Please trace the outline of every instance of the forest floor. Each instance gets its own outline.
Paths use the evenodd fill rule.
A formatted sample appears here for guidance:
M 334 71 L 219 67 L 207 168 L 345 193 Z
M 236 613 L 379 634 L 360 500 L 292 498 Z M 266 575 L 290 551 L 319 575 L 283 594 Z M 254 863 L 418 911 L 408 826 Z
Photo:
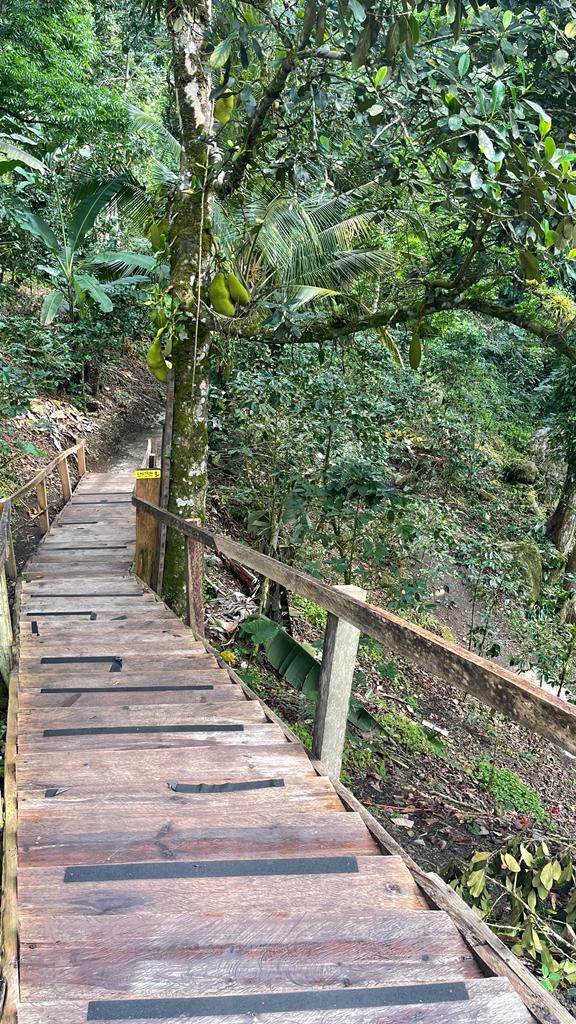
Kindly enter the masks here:
M 380 735 L 362 734 L 350 727 L 342 776 L 348 785 L 423 868 L 445 873 L 467 861 L 475 850 L 494 850 L 519 831 L 538 837 L 559 836 L 571 842 L 576 814 L 576 760 L 544 740 L 529 733 L 447 683 L 392 657 L 383 647 L 364 636 L 361 641 L 353 693 L 383 723 Z M 310 747 L 314 708 L 304 694 L 290 687 L 237 630 L 240 620 L 256 611 L 256 603 L 214 557 L 207 564 L 208 591 L 213 595 L 208 612 L 208 631 L 212 641 L 265 701 L 298 732 L 304 743 Z M 324 617 L 321 608 L 294 597 L 291 607 L 293 637 L 318 649 L 321 645 Z M 224 533 L 233 532 L 232 523 L 217 502 L 210 512 L 209 527 Z

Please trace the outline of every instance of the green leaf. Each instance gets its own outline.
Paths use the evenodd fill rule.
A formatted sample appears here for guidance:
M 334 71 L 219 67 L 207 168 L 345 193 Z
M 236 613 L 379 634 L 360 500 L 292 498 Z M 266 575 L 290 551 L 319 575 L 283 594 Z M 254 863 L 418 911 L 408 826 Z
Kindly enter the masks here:
M 467 880 L 466 884 L 472 896 L 476 898 L 480 897 L 484 891 L 486 883 L 486 874 L 484 869 L 477 869 L 470 874 Z
M 515 874 L 519 873 L 521 869 L 520 865 L 511 853 L 507 852 L 503 854 L 502 858 L 504 866 L 506 867 Z
M 502 16 L 502 23 L 504 30 L 507 30 L 511 23 L 512 22 L 513 14 L 511 10 L 505 10 Z
M 547 136 L 544 143 L 544 149 L 546 157 L 550 161 L 556 150 L 556 145 L 552 137 L 553 136 Z
M 229 36 L 218 43 L 210 55 L 210 64 L 215 68 L 223 67 L 226 63 L 231 55 L 232 47 L 236 37 L 236 33 L 234 33 Z
M 92 229 L 99 214 L 121 190 L 126 182 L 123 176 L 117 176 L 103 183 L 99 184 L 94 190 L 78 203 L 73 212 L 68 229 L 68 241 L 73 250 L 78 248 L 88 232 Z
M 458 72 L 461 78 L 465 77 L 469 69 L 470 65 L 470 55 L 467 51 L 460 56 L 458 63 Z
M 545 234 L 544 239 L 544 243 L 546 248 L 550 248 L 558 244 L 560 241 L 558 234 L 555 230 L 548 230 Z
M 463 120 L 461 116 L 457 115 L 451 115 L 448 120 L 448 126 L 451 131 L 458 131 L 462 126 Z
M 67 303 L 66 298 L 60 289 L 55 289 L 47 293 L 42 306 L 40 316 L 40 321 L 43 325 L 47 325 L 51 324 L 61 310 Z
M 38 239 L 42 240 L 51 252 L 57 255 L 61 248 L 60 243 L 52 230 L 40 216 L 30 210 L 23 210 L 16 208 L 13 212 L 14 218 L 21 228 Z
M 493 85 L 491 97 L 492 99 L 492 112 L 495 113 L 502 105 L 506 91 L 505 83 L 498 79 Z
M 115 252 L 111 251 L 100 253 L 90 259 L 89 264 L 92 267 L 111 267 L 120 270 L 131 268 L 136 268 L 144 270 L 152 270 L 156 264 L 156 259 L 148 254 L 123 251 L 120 250 Z
M 554 880 L 555 871 L 554 862 L 547 862 L 542 869 L 539 876 L 539 880 L 542 886 L 549 892 L 552 888 L 555 878 Z
M 482 187 L 484 180 L 482 176 L 478 170 L 474 169 L 470 176 L 470 184 L 474 191 L 479 191 Z
M 377 88 L 384 80 L 386 76 L 389 68 L 386 65 L 379 67 L 374 76 L 374 84 Z
M 478 129 L 478 142 L 480 150 L 489 161 L 494 162 L 495 158 L 495 152 L 493 144 L 491 140 L 483 128 Z
M 263 616 L 261 617 L 249 619 L 241 623 L 240 630 L 243 634 L 251 637 L 254 644 L 261 645 L 272 639 L 280 629 L 279 624 Z
M 540 117 L 539 124 L 539 129 L 540 136 L 543 140 L 550 130 L 552 122 L 550 118 L 546 115 Z
M 4 157 L 16 165 L 22 164 L 27 166 L 42 173 L 46 170 L 44 163 L 20 147 L 15 145 L 8 137 L 0 137 L 0 156 Z
M 535 281 L 540 283 L 541 279 L 541 274 L 538 261 L 535 255 L 531 252 L 527 250 L 523 250 L 518 255 L 519 261 L 527 281 Z
M 89 274 L 83 273 L 76 275 L 75 280 L 76 284 L 91 296 L 103 312 L 110 312 L 113 308 L 113 303 L 96 278 Z

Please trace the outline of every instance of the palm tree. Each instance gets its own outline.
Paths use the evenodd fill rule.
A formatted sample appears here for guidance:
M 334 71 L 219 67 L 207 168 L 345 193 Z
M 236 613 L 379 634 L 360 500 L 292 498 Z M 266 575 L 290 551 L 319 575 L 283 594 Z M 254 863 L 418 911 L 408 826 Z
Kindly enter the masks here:
M 124 185 L 124 176 L 118 176 L 100 184 L 81 199 L 73 209 L 69 222 L 65 223 L 57 189 L 56 193 L 61 237 L 34 211 L 16 206 L 9 212 L 19 226 L 44 244 L 51 261 L 40 265 L 39 269 L 49 277 L 54 286 L 47 294 L 42 305 L 41 322 L 49 325 L 61 312 L 66 312 L 73 324 L 81 316 L 89 299 L 95 302 L 104 313 L 114 308 L 109 292 L 120 285 L 135 284 L 147 281 L 156 264 L 155 257 L 142 253 L 119 251 L 94 252 L 82 256 L 84 243 L 99 214 L 111 201 Z

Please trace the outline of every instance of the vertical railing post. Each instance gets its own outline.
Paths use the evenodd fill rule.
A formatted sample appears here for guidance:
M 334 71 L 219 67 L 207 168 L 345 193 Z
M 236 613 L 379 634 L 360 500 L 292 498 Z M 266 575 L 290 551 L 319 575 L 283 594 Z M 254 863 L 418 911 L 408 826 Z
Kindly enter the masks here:
M 36 486 L 35 490 L 40 511 L 38 518 L 40 529 L 42 534 L 46 534 L 49 529 L 49 517 L 47 493 L 46 478 L 44 477 Z
M 79 476 L 82 477 L 86 472 L 86 463 L 85 444 L 85 440 L 83 439 L 79 442 L 79 446 L 76 453 L 76 457 Z
M 156 519 L 137 508 L 136 513 L 136 539 L 135 562 L 134 570 L 137 576 L 151 587 L 155 578 L 158 541 L 158 523 Z M 157 506 L 160 490 L 160 469 L 150 468 L 137 470 L 135 474 L 135 496 Z
M 12 662 L 12 626 L 5 569 L 3 563 L 0 567 L 0 676 L 8 688 Z
M 17 566 L 12 531 L 10 521 L 8 522 L 7 539 L 6 573 L 8 578 L 15 581 L 17 577 Z
M 204 561 L 203 545 L 193 537 L 185 535 L 185 556 L 187 611 L 187 622 L 199 635 L 204 636 L 204 602 L 202 588 Z M 194 525 L 200 525 L 200 520 L 187 520 Z
M 71 498 L 72 491 L 68 463 L 68 459 L 65 455 L 58 463 L 58 471 L 61 483 L 64 501 L 65 504 L 69 502 Z
M 347 720 L 360 633 L 356 627 L 329 612 L 324 637 L 323 652 L 313 736 L 312 756 L 322 761 L 332 777 L 339 778 L 341 769 Z M 335 588 L 359 600 L 365 600 L 367 591 L 352 585 L 340 585 Z

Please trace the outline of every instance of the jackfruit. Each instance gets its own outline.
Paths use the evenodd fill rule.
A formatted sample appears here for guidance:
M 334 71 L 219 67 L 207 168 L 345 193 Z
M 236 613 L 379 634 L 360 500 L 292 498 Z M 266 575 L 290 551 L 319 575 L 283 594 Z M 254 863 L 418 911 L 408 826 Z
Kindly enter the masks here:
M 226 316 L 231 317 L 235 315 L 235 307 L 231 300 L 224 273 L 220 271 L 215 275 L 210 286 L 209 295 L 211 304 L 217 313 Z
M 214 108 L 214 119 L 224 125 L 229 121 L 233 113 L 235 102 L 235 97 L 230 91 L 221 96 L 215 101 Z
M 166 381 L 167 377 L 168 365 L 164 357 L 161 343 L 160 336 L 157 336 L 148 349 L 146 360 L 148 366 L 155 378 L 162 382 Z
M 230 272 L 226 274 L 226 283 L 231 299 L 241 305 L 248 305 L 250 301 L 250 296 L 246 288 L 242 283 L 233 273 Z

